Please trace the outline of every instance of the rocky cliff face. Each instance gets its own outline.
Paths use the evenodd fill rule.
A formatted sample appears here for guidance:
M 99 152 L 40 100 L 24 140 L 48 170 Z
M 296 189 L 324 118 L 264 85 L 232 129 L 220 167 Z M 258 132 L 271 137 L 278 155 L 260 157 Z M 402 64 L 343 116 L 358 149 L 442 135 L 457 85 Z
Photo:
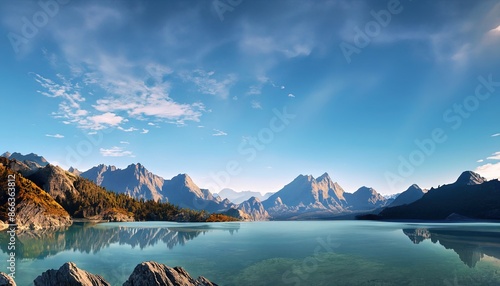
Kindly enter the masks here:
M 57 166 L 51 165 L 50 164 L 27 177 L 41 187 L 54 198 L 61 202 L 78 195 L 78 192 L 74 186 L 74 182 L 77 178 L 76 175 L 70 173 Z
M 136 266 L 133 272 L 123 286 L 152 286 L 161 285 L 202 286 L 217 286 L 204 277 L 198 277 L 195 281 L 183 268 L 177 267 L 172 268 L 156 262 L 150 261 L 148 262 L 144 262 Z
M 64 214 L 63 215 L 51 213 L 51 210 L 49 210 L 41 204 L 35 203 L 28 200 L 24 200 L 18 204 L 18 212 L 16 216 L 16 221 L 19 230 L 23 230 L 27 229 L 32 230 L 41 230 L 51 228 L 56 228 L 65 227 L 71 225 L 72 221 L 69 215 L 65 210 L 61 207 L 60 211 Z
M 4 273 L 0 272 L 0 285 L 3 286 L 16 286 L 16 284 L 15 282 L 11 277 Z
M 0 164 L 0 182 L 8 182 L 8 175 L 15 176 L 16 202 L 16 222 L 18 225 L 18 229 L 23 230 L 27 229 L 36 230 L 51 228 L 63 227 L 71 225 L 72 221 L 67 211 L 60 205 L 48 194 L 31 181 L 22 177 L 22 175 L 4 166 L 9 166 L 9 160 L 1 157 Z M 6 183 L 0 186 L 0 206 L 6 206 L 8 200 Z M 0 220 L 6 221 L 9 215 L 5 213 L 6 207 L 4 211 L 0 212 Z
M 34 286 L 57 286 L 61 285 L 74 286 L 110 286 L 112 285 L 105 281 L 101 276 L 92 274 L 86 271 L 77 268 L 75 264 L 71 262 L 66 263 L 57 270 L 52 269 L 45 272 L 34 280 Z

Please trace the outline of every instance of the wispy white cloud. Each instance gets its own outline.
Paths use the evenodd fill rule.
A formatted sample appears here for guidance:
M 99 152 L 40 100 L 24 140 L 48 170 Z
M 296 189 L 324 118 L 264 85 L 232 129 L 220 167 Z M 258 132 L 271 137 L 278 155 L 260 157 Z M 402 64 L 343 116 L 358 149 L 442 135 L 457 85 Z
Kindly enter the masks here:
M 91 123 L 87 126 L 92 129 L 99 130 L 104 128 L 108 126 L 117 126 L 122 122 L 126 121 L 123 117 L 119 116 L 114 113 L 110 112 L 107 112 L 102 114 L 89 117 L 88 119 Z
M 497 26 L 497 27 L 490 30 L 489 32 L 495 33 L 499 33 L 497 34 L 500 35 L 500 25 Z
M 141 134 L 145 134 L 149 133 L 149 130 L 147 129 L 142 129 L 142 130 Z
M 228 134 L 225 132 L 217 129 L 213 129 L 214 133 L 213 132 L 212 136 L 225 136 Z
M 500 136 L 500 133 L 496 133 L 496 134 L 491 135 L 491 137 L 496 137 Z
M 54 135 L 50 134 L 47 134 L 44 136 L 49 137 L 56 138 L 60 139 L 65 137 L 66 136 L 56 133 L 58 134 L 52 134 Z
M 298 41 L 293 38 L 286 38 L 284 43 L 282 39 L 276 39 L 275 37 L 253 34 L 247 34 L 240 43 L 241 49 L 247 53 L 256 54 L 279 54 L 283 55 L 288 58 L 293 58 L 303 56 L 307 56 L 312 52 L 312 47 L 306 40 Z
M 79 87 L 72 84 L 63 77 L 59 75 L 59 78 L 63 80 L 63 83 L 57 83 L 50 79 L 44 77 L 38 74 L 34 74 L 35 78 L 35 81 L 39 83 L 42 87 L 46 89 L 45 91 L 38 91 L 39 93 L 48 97 L 60 97 L 69 103 L 72 108 L 79 108 L 79 102 L 85 101 L 85 99 L 80 93 L 77 89 Z
M 127 141 L 120 141 L 120 144 L 128 144 L 126 145 L 131 144 Z
M 65 124 L 75 124 L 89 128 L 88 127 L 89 121 L 85 118 L 88 116 L 89 112 L 80 106 L 86 99 L 80 94 L 80 87 L 78 84 L 74 84 L 60 75 L 58 75 L 58 83 L 33 72 L 35 81 L 40 84 L 40 86 L 45 90 L 38 90 L 37 92 L 45 96 L 53 98 L 58 98 L 61 100 L 58 106 L 58 111 L 50 113 L 54 118 L 59 119 Z
M 139 129 L 132 127 L 126 128 L 126 129 L 120 126 L 119 125 L 118 129 L 125 132 L 131 132 L 136 131 Z
M 479 173 L 481 175 L 486 178 L 490 180 L 492 179 L 496 179 L 500 178 L 500 163 L 497 163 L 493 164 L 490 163 L 483 165 L 476 168 L 475 172 Z
M 245 93 L 248 95 L 258 95 L 262 94 L 262 89 L 267 85 L 277 89 L 284 90 L 286 87 L 283 85 L 276 84 L 276 83 L 272 81 L 269 77 L 261 75 L 257 76 L 257 82 L 249 87 L 249 90 Z
M 295 95 L 291 93 L 290 94 L 289 92 L 288 97 L 295 98 Z
M 485 162 L 483 161 L 485 160 L 481 159 L 476 161 L 479 163 Z
M 227 98 L 230 93 L 230 89 L 236 82 L 237 78 L 234 74 L 230 74 L 222 76 L 217 79 L 214 71 L 206 71 L 201 69 L 197 69 L 191 72 L 181 72 L 180 77 L 185 81 L 193 83 L 197 86 L 199 92 L 205 94 L 214 95 L 223 98 Z
M 100 152 L 102 156 L 107 157 L 132 157 L 133 155 L 134 154 L 130 151 L 124 150 L 124 148 L 116 146 L 112 146 L 114 147 L 108 148 L 110 149 L 100 148 Z
M 496 152 L 491 155 L 493 156 L 487 157 L 487 159 L 492 160 L 500 160 L 500 152 Z
M 255 109 L 262 109 L 261 103 L 257 101 L 253 100 L 251 103 L 251 107 Z

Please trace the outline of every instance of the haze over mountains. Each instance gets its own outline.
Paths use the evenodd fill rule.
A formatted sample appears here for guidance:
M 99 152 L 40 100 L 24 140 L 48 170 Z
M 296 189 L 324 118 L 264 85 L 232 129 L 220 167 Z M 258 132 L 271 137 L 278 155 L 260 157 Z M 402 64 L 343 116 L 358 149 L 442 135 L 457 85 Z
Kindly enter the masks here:
M 101 164 L 83 172 L 71 168 L 67 171 L 51 165 L 42 157 L 35 154 L 26 155 L 5 153 L 3 157 L 18 158 L 24 161 L 12 160 L 9 168 L 25 175 L 59 201 L 70 205 L 71 198 L 79 195 L 73 186 L 78 177 L 86 178 L 97 185 L 119 194 L 125 194 L 130 197 L 147 201 L 151 200 L 171 203 L 183 208 L 228 214 L 244 220 L 297 219 L 331 218 L 345 215 L 372 214 L 377 219 L 445 219 L 452 214 L 470 217 L 493 218 L 500 217 L 500 189 L 498 180 L 487 181 L 478 174 L 469 171 L 462 173 L 455 183 L 427 191 L 414 184 L 402 193 L 389 198 L 384 197 L 373 188 L 362 186 L 353 193 L 348 193 L 326 173 L 316 178 L 310 175 L 300 175 L 275 193 L 263 195 L 250 191 L 239 193 L 226 188 L 214 196 L 209 190 L 199 188 L 187 174 L 180 174 L 170 179 L 165 179 L 148 171 L 142 164 L 131 164 L 124 169 Z M 82 210 L 84 215 L 96 215 L 97 210 Z M 40 163 L 46 164 L 43 168 Z
M 237 204 L 241 203 L 253 197 L 257 198 L 261 201 L 268 199 L 273 193 L 270 192 L 263 195 L 259 192 L 251 191 L 244 191 L 238 192 L 232 189 L 227 188 L 223 189 L 218 193 L 213 194 L 222 198 L 222 199 L 226 198 L 230 200 L 232 202 L 236 204 Z

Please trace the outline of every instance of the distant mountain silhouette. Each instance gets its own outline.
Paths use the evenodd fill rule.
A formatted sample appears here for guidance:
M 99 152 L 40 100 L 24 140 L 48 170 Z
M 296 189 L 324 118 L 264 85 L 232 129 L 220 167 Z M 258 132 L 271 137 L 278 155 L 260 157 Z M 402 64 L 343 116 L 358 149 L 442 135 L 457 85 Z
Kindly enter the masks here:
M 349 205 L 351 210 L 369 210 L 379 208 L 385 206 L 387 203 L 387 199 L 381 195 L 374 189 L 363 186 L 356 191 L 352 194 L 346 192 L 344 195 Z
M 500 220 L 500 182 L 497 180 L 486 181 L 477 174 L 470 171 L 463 172 L 456 182 L 448 185 L 444 185 L 436 189 L 432 189 L 422 196 L 422 198 L 410 204 L 387 208 L 380 212 L 378 219 L 408 219 L 441 220 L 458 218 L 489 219 Z
M 30 153 L 26 155 L 16 152 L 12 153 L 6 152 L 1 155 L 1 157 L 7 158 L 11 160 L 17 160 L 22 162 L 27 161 L 33 162 L 42 167 L 43 167 L 49 164 L 47 160 L 43 157 L 33 153 Z
M 389 204 L 389 207 L 391 207 L 408 204 L 412 203 L 423 197 L 422 196 L 427 192 L 423 190 L 418 186 L 419 185 L 413 184 L 405 191 L 397 196 L 392 203 Z
M 261 201 L 263 201 L 270 197 L 273 193 L 267 193 L 263 196 L 260 192 L 248 191 L 244 191 L 238 192 L 228 188 L 225 188 L 215 195 L 219 196 L 221 199 L 225 199 L 225 198 L 229 199 L 232 203 L 239 204 L 245 201 L 246 201 L 252 197 L 256 197 L 257 198 Z
M 454 184 L 455 185 L 478 185 L 483 183 L 487 181 L 487 180 L 476 173 L 471 171 L 466 171 L 462 173 Z

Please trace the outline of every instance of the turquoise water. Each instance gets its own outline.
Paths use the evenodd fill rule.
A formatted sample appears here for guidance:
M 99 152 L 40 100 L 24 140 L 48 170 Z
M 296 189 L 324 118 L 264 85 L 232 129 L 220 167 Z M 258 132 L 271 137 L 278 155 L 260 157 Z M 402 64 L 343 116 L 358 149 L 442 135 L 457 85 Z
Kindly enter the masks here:
M 500 228 L 498 224 L 477 223 L 473 224 L 426 224 L 359 221 L 296 221 L 292 222 L 213 223 L 185 223 L 159 222 L 87 224 L 78 223 L 63 231 L 32 234 L 20 234 L 17 238 L 17 268 L 16 282 L 20 285 L 31 285 L 34 279 L 49 268 L 58 268 L 67 261 L 74 261 L 79 268 L 101 275 L 113 285 L 122 285 L 139 262 L 152 260 L 172 266 L 182 266 L 193 276 L 202 275 L 220 285 L 450 285 L 500 285 Z M 0 236 L 2 254 L 1 271 L 7 272 L 7 236 L 4 231 Z

